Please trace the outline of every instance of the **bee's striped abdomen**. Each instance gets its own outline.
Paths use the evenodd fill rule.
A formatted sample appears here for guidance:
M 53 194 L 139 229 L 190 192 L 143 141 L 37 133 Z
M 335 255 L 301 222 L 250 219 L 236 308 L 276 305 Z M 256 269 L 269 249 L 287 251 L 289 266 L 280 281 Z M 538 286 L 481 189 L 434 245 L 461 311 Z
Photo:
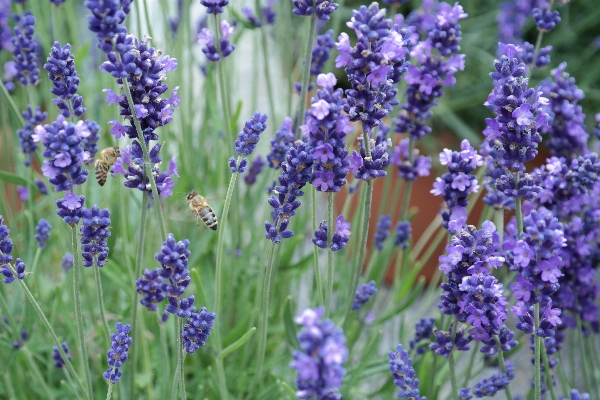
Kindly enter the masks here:
M 214 212 L 209 206 L 205 206 L 200 209 L 198 214 L 199 216 L 202 220 L 206 227 L 212 230 L 217 230 L 217 226 L 218 222 L 217 218 Z
M 106 182 L 109 168 L 110 168 L 109 164 L 104 162 L 100 160 L 96 160 L 95 165 L 95 177 L 100 186 L 103 186 Z

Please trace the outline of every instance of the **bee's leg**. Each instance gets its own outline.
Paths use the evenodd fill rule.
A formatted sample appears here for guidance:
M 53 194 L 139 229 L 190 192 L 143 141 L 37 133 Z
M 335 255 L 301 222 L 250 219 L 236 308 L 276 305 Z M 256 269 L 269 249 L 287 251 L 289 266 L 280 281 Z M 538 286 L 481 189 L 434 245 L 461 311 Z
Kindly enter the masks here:
M 198 235 L 200 233 L 199 222 L 199 216 L 196 216 L 197 230 Z

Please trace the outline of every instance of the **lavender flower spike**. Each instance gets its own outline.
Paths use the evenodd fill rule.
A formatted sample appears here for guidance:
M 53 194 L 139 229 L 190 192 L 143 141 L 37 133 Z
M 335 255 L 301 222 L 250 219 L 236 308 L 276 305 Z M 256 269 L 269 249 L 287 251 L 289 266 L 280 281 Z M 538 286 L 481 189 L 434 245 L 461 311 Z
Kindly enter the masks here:
M 421 397 L 418 386 L 419 386 L 419 380 L 415 378 L 415 371 L 412 365 L 412 359 L 408 356 L 408 352 L 399 344 L 396 349 L 396 352 L 389 352 L 390 365 L 389 369 L 394 379 L 394 383 L 402 390 L 398 393 L 398 397 L 403 399 L 426 400 L 426 397 Z
M 330 15 L 338 8 L 339 4 L 332 2 L 328 0 L 316 0 L 316 3 L 310 0 L 291 0 L 294 6 L 293 13 L 300 16 L 308 16 L 316 14 L 317 18 L 323 21 L 330 21 Z
M 82 97 L 76 93 L 79 85 L 79 78 L 75 69 L 74 58 L 71 52 L 71 45 L 67 43 L 62 49 L 59 42 L 54 42 L 44 68 L 48 72 L 48 76 L 54 86 L 50 91 L 57 96 L 53 101 L 58 107 L 62 115 L 66 118 L 71 117 L 71 110 L 77 118 L 85 112 L 82 102 Z
M 98 206 L 94 205 L 91 209 L 82 208 L 82 219 L 83 223 L 80 229 L 81 235 L 83 267 L 91 267 L 95 265 L 102 268 L 106 263 L 109 249 L 106 242 L 111 233 L 109 230 L 110 224 L 110 213 L 107 208 L 100 210 Z
M 157 268 L 151 271 L 146 268 L 143 276 L 136 281 L 136 291 L 144 297 L 139 302 L 149 310 L 147 311 L 157 311 L 157 307 L 156 304 L 161 302 L 166 297 L 161 288 L 163 280 L 159 275 L 160 268 Z
M 13 49 L 12 50 L 17 71 L 16 77 L 23 86 L 34 85 L 38 82 L 39 74 L 39 69 L 37 63 L 37 49 L 38 45 L 34 38 L 35 27 L 34 26 L 36 20 L 30 11 L 26 11 L 22 17 L 17 16 L 17 25 L 14 29 L 14 35 L 12 38 Z
M 164 280 L 161 286 L 161 291 L 165 293 L 169 302 L 165 310 L 172 314 L 176 314 L 182 318 L 188 318 L 196 310 L 192 305 L 194 301 L 194 295 L 184 299 L 182 296 L 190 282 L 189 271 L 187 268 L 190 252 L 187 248 L 190 242 L 186 239 L 182 241 L 176 242 L 174 236 L 171 232 L 162 246 L 161 251 L 155 254 L 155 258 L 163 267 L 159 270 L 159 274 Z
M 208 312 L 206 308 L 202 307 L 198 313 L 194 313 L 188 318 L 181 336 L 182 340 L 182 345 L 188 354 L 193 354 L 199 347 L 204 346 L 214 324 L 214 321 L 216 317 L 216 313 L 212 312 Z
M 358 310 L 365 304 L 369 301 L 371 297 L 377 293 L 377 289 L 375 286 L 375 281 L 371 280 L 368 284 L 360 284 L 356 290 L 354 302 L 352 306 L 352 310 Z
M 127 360 L 129 347 L 132 342 L 132 338 L 128 335 L 131 329 L 131 324 L 124 325 L 120 322 L 116 322 L 116 333 L 111 335 L 111 349 L 107 351 L 107 355 L 109 368 L 106 371 L 103 376 L 108 382 L 114 384 L 118 382 L 122 374 L 120 368 Z
M 305 326 L 298 334 L 298 338 L 300 345 L 300 350 L 296 350 L 293 355 L 294 359 L 289 365 L 297 371 L 296 384 L 298 388 L 296 397 L 302 399 L 309 399 L 315 397 L 319 399 L 341 399 L 338 389 L 341 385 L 345 371 L 342 367 L 348 355 L 348 350 L 345 345 L 346 339 L 341 329 L 336 327 L 330 319 L 322 320 L 323 308 L 307 309 L 294 319 L 296 323 Z
M 19 135 L 21 151 L 25 156 L 24 162 L 25 166 L 30 166 L 32 157 L 37 148 L 37 144 L 33 137 L 35 127 L 43 122 L 47 116 L 47 112 L 41 112 L 40 108 L 36 106 L 35 110 L 28 104 L 27 110 L 22 112 L 25 123 L 23 129 L 18 129 L 17 134 Z
M 260 134 L 265 130 L 267 126 L 266 122 L 268 118 L 266 114 L 260 114 L 260 112 L 256 111 L 251 119 L 246 122 L 242 132 L 238 133 L 238 138 L 235 142 L 235 147 L 236 151 L 239 156 L 248 156 L 253 152 L 260 138 Z M 240 166 L 235 167 L 235 159 L 232 157 L 229 161 L 232 172 L 237 172 L 242 173 L 245 171 L 245 167 L 248 162 L 246 158 L 241 160 Z
M 60 369 L 64 367 L 66 363 L 64 359 L 62 357 L 56 345 L 53 346 L 53 351 L 52 358 L 54 361 L 54 367 Z M 69 361 L 72 359 L 71 354 L 69 354 L 69 350 L 70 350 L 66 342 L 61 342 L 61 346 Z
M 47 239 L 48 241 L 50 231 L 52 227 L 51 226 L 45 219 L 40 219 L 37 226 L 36 227 L 36 233 L 35 238 L 38 243 L 38 247 L 43 248 L 46 244 Z
M 5 277 L 2 281 L 5 283 L 12 283 L 15 279 L 14 274 L 9 266 L 13 259 L 12 252 L 14 246 L 12 241 L 9 237 L 10 231 L 5 224 L 3 226 L 3 218 L 0 214 L 0 274 Z M 16 270 L 18 279 L 22 280 L 25 275 L 25 265 L 20 258 L 17 258 L 14 267 Z

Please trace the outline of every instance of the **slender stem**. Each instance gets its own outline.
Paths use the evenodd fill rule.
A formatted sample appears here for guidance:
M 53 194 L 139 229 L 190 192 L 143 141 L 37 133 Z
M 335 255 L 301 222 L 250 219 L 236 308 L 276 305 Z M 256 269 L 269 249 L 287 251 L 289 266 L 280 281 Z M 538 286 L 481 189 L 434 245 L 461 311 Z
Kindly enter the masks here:
M 165 325 L 161 322 L 161 316 L 157 313 L 157 318 L 159 326 L 159 332 L 162 352 L 162 356 L 164 360 L 169 360 L 169 354 L 166 335 L 165 329 Z M 163 387 L 163 394 L 162 398 L 167 398 L 167 391 L 168 383 L 170 379 L 170 371 L 169 364 L 168 361 L 165 365 L 164 377 L 165 379 Z
M 582 330 L 582 324 L 580 315 L 578 313 L 577 318 L 577 329 L 578 341 L 582 366 L 581 370 L 584 377 L 585 387 L 587 392 L 590 393 L 591 391 L 591 385 L 588 373 L 590 371 L 587 362 L 587 355 L 584 348 L 584 340 Z
M 325 301 L 325 310 L 324 317 L 328 319 L 331 309 L 331 305 L 333 286 L 334 265 L 334 261 L 333 252 L 331 249 L 333 233 L 333 192 L 328 192 L 328 197 L 327 236 L 327 285 Z
M 14 100 L 10 95 L 4 85 L 3 83 L 1 86 L 0 84 L 0 90 L 4 95 L 12 110 L 13 110 L 19 121 L 21 126 L 25 126 L 25 121 Z
M 78 251 L 76 226 L 72 225 L 72 247 L 74 262 L 73 271 L 74 297 L 76 320 L 78 333 L 79 347 L 80 355 L 81 353 L 82 366 L 84 370 L 84 379 L 87 392 L 87 397 L 91 400 L 93 397 L 93 393 L 90 373 L 85 342 L 83 326 L 83 320 L 81 308 L 80 291 L 80 286 L 81 282 L 80 275 L 81 271 L 80 270 L 81 266 L 79 262 L 79 255 Z
M 224 239 L 225 226 L 238 173 L 237 172 L 232 174 L 228 188 L 221 218 L 219 225 L 219 230 L 216 259 L 215 284 L 215 293 L 214 312 L 220 316 L 221 294 L 221 288 Z M 221 399 L 228 399 L 228 394 L 224 371 L 223 362 L 219 355 L 222 350 L 221 331 L 220 327 L 221 323 L 217 323 L 213 330 L 215 337 L 215 344 L 217 355 L 216 363 L 217 367 L 217 375 L 219 383 L 219 391 Z M 239 155 L 236 161 L 236 168 L 240 163 L 241 157 Z M 224 319 L 219 320 L 223 321 Z
M 498 344 L 498 354 L 500 366 L 501 371 L 506 375 L 508 376 L 505 364 L 504 356 L 503 351 L 500 345 L 500 340 L 498 336 L 499 335 L 495 335 L 495 339 Z M 505 386 L 505 391 L 507 396 L 507 400 L 512 400 L 512 395 L 510 389 L 510 383 Z
M 76 379 L 81 389 L 85 392 L 87 387 L 79 380 L 71 362 L 62 347 L 61 342 L 49 322 L 38 303 L 23 280 L 17 279 L 17 280 L 23 289 L 27 297 L 38 314 L 43 324 L 47 329 L 63 360 L 64 360 L 67 371 Z M 9 267 L 14 275 L 16 272 L 10 264 L 8 264 Z M 77 388 L 73 386 L 73 390 L 77 392 Z M 91 400 L 91 397 L 87 398 Z
M 471 354 L 470 360 L 467 366 L 467 370 L 465 374 L 463 382 L 462 387 L 468 387 L 468 383 L 470 379 L 472 371 L 472 368 L 475 362 L 475 357 L 478 352 L 479 348 L 479 342 L 476 342 L 475 346 Z M 435 369 L 431 370 L 435 372 Z
M 99 310 L 105 332 L 105 336 L 107 341 L 107 347 L 110 343 L 110 329 L 106 317 L 103 296 L 101 280 L 99 269 L 99 267 L 93 266 L 95 283 L 97 293 Z
M 146 192 L 142 192 L 142 202 L 140 220 L 140 226 L 138 236 L 138 241 L 136 259 L 135 278 L 141 277 L 141 267 L 143 260 L 143 256 L 146 230 L 147 214 L 149 196 Z M 137 338 L 137 332 L 138 328 L 137 323 L 138 293 L 134 285 L 133 287 L 133 298 L 132 333 L 134 338 Z M 135 386 L 135 374 L 136 368 L 131 368 L 130 373 L 130 378 L 129 383 L 131 396 L 134 396 Z M 136 361 L 137 347 L 135 340 L 130 348 L 130 357 L 135 366 L 137 365 Z M 165 357 L 165 364 L 169 358 Z M 164 342 L 160 344 L 164 346 Z
M 535 400 L 541 400 L 541 365 L 540 361 L 541 355 L 541 339 L 536 333 L 539 328 L 540 321 L 539 312 L 540 304 L 535 302 L 534 307 L 534 352 L 535 359 L 534 368 L 534 396 Z
M 181 389 L 181 377 L 183 374 L 183 369 L 182 357 L 180 349 L 182 347 L 181 338 L 182 331 L 181 318 L 176 319 L 176 334 L 177 336 L 176 341 L 177 361 L 177 365 L 173 379 L 172 388 L 172 399 L 176 400 L 177 396 L 177 388 Z
M 41 248 L 39 247 L 38 247 L 35 254 L 34 259 L 32 264 L 31 273 L 34 274 L 38 263 L 39 256 L 41 252 Z
M 547 354 L 545 348 L 541 351 L 545 371 L 546 381 L 546 386 L 549 388 L 552 400 L 557 400 L 555 392 L 553 380 L 551 374 L 550 367 Z M 545 345 L 544 341 L 542 344 Z
M 134 104 L 128 80 L 126 79 L 122 79 L 124 85 L 129 108 L 131 113 L 131 117 L 134 122 L 139 142 L 143 152 L 144 160 L 144 173 L 148 178 L 150 183 L 153 196 L 153 200 L 155 210 L 161 231 L 162 242 L 165 241 L 167 235 L 158 192 L 155 180 L 153 174 L 148 172 L 152 170 L 148 147 L 143 136 L 141 125 L 134 111 Z
M 306 99 L 310 75 L 310 69 L 312 61 L 312 49 L 316 34 L 316 15 L 313 13 L 310 17 L 310 23 L 309 32 L 305 54 L 304 61 L 301 92 L 300 97 L 299 110 L 296 118 L 293 118 L 293 132 L 296 132 L 296 136 L 299 140 L 301 133 L 298 127 L 304 120 L 304 116 L 306 105 Z
M 569 397 L 569 388 L 570 386 L 563 367 L 563 361 L 559 351 L 557 355 L 559 361 L 557 365 L 558 365 L 557 372 L 558 370 L 558 372 L 564 399 Z M 573 349 L 572 347 L 569 348 Z
M 181 336 L 183 332 L 183 318 L 179 318 L 178 325 L 179 334 L 178 345 L 178 350 L 180 361 L 180 371 L 179 375 L 180 381 L 180 394 L 181 400 L 187 400 L 187 395 L 185 389 L 185 367 L 184 363 L 185 357 Z
M 106 400 L 110 400 L 112 396 L 112 393 L 113 385 L 110 381 L 108 384 L 108 388 L 107 393 Z
M 271 117 L 274 121 L 275 118 L 275 109 L 273 93 L 271 79 L 270 66 L 270 62 L 268 58 L 268 48 L 267 37 L 265 27 L 259 30 L 261 31 L 261 40 L 263 57 L 264 71 L 265 78 L 267 86 L 267 91 L 268 97 Z
M 535 66 L 536 61 L 539 51 L 541 47 L 542 40 L 544 33 L 541 31 L 539 31 L 538 34 L 532 60 L 532 64 L 528 70 L 526 76 L 527 80 L 528 78 L 528 81 L 532 74 L 533 69 Z
M 315 245 L 313 245 L 313 260 L 315 272 L 316 287 L 317 293 L 317 297 L 319 301 L 319 304 L 325 304 L 325 301 L 323 297 L 323 293 L 321 272 L 319 264 L 319 248 Z M 316 189 L 313 185 L 311 190 L 312 204 L 312 221 L 313 233 L 317 228 L 316 205 Z
M 598 369 L 596 363 L 598 359 L 596 351 L 591 348 L 595 346 L 590 346 L 590 341 L 591 337 L 589 336 L 584 339 L 584 346 L 586 350 L 586 354 L 588 357 L 589 365 L 588 365 L 590 373 L 591 379 L 591 384 L 594 389 L 596 393 L 596 398 L 600 398 L 600 394 L 598 391 L 599 386 L 596 377 L 596 373 L 595 373 Z
M 458 400 L 458 386 L 457 382 L 455 364 L 454 355 L 454 351 L 451 351 L 449 357 L 448 356 L 449 364 L 450 376 L 452 391 L 452 399 Z M 454 347 L 456 333 L 458 321 L 455 317 L 453 323 L 451 335 L 452 339 L 452 347 Z
M 225 85 L 224 58 L 222 54 L 220 46 L 220 34 L 219 19 L 215 13 L 214 16 L 215 22 L 216 26 L 215 28 L 216 34 L 216 40 L 218 44 L 217 48 L 219 53 L 221 57 L 217 64 L 219 79 L 219 83 L 224 114 L 226 128 L 225 129 L 226 137 L 233 143 L 233 136 L 231 123 L 232 123 L 230 108 L 229 99 Z

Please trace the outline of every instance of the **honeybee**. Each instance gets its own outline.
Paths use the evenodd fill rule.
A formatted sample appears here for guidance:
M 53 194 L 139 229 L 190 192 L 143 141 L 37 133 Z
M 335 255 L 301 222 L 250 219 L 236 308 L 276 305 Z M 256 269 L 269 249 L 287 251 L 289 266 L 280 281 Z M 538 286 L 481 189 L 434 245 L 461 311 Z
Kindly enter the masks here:
M 216 231 L 218 222 L 217 218 L 212 208 L 208 204 L 205 198 L 194 191 L 191 191 L 186 197 L 189 207 L 194 215 L 196 216 L 196 221 L 199 230 L 199 225 L 198 220 L 201 219 L 205 226 L 210 229 Z
M 108 173 L 112 166 L 120 155 L 120 151 L 119 147 L 110 147 L 101 151 L 98 160 L 97 158 L 94 165 L 95 171 L 95 175 L 96 179 L 100 186 L 103 186 L 106 182 Z

